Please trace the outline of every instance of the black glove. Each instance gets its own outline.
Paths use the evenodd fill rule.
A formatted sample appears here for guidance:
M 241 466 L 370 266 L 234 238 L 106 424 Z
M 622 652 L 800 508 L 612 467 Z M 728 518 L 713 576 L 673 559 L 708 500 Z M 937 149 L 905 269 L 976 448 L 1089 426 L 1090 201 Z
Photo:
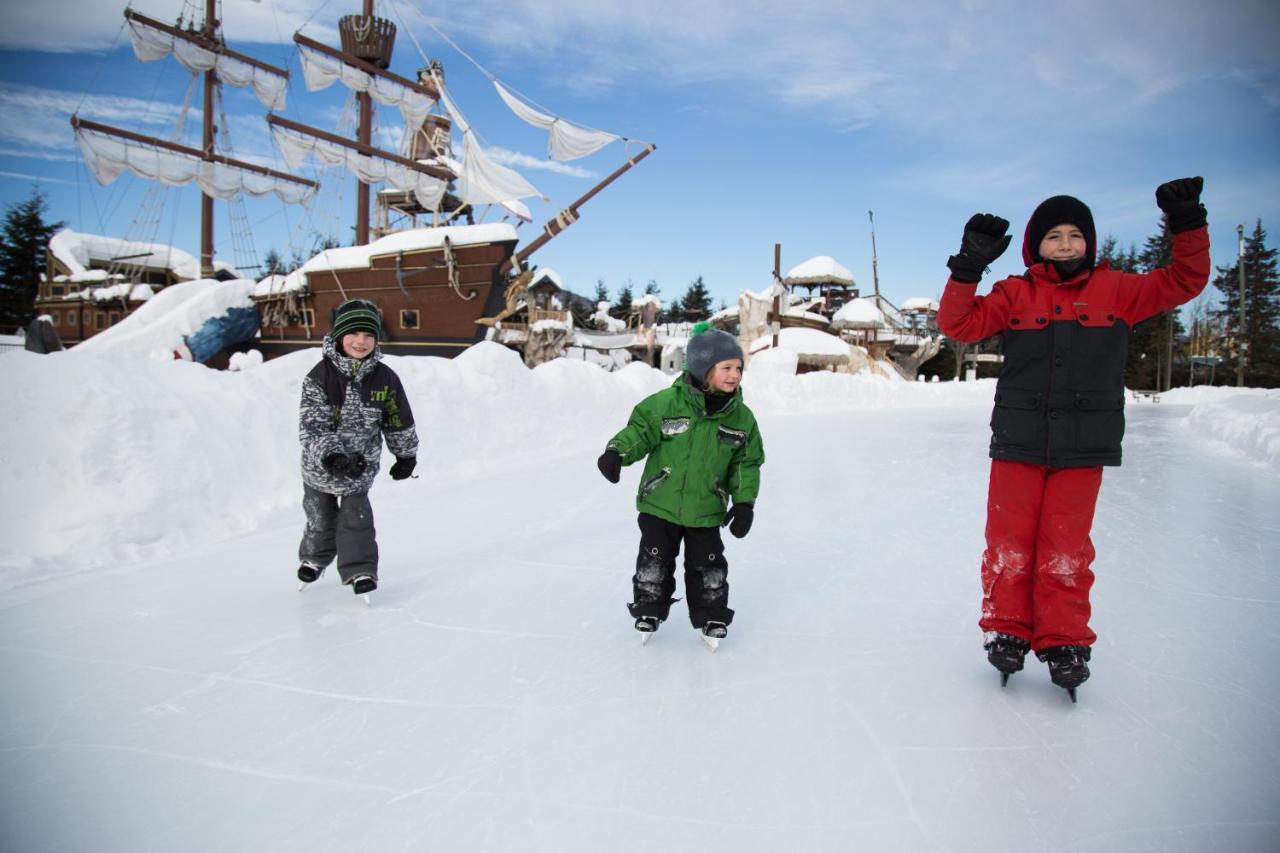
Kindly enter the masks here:
M 321 461 L 322 467 L 331 475 L 337 477 L 347 476 L 350 465 L 350 460 L 347 454 L 335 452 L 324 455 Z
M 1173 180 L 1160 185 L 1155 192 L 1157 205 L 1165 214 L 1170 232 L 1175 234 L 1205 226 L 1207 222 L 1207 211 L 1200 201 L 1200 196 L 1203 186 L 1203 178 L 1198 176 Z
M 730 533 L 736 538 L 742 538 L 746 536 L 752 526 L 753 518 L 753 502 L 735 503 L 728 511 L 722 526 L 729 526 Z
M 622 455 L 616 450 L 610 447 L 597 459 L 597 467 L 605 478 L 610 482 L 615 484 L 619 482 L 622 465 Z
M 397 457 L 395 462 L 388 471 L 393 480 L 402 480 L 410 477 L 416 465 L 416 457 Z
M 352 479 L 359 478 L 365 471 L 367 467 L 367 462 L 363 455 L 359 453 L 351 453 L 348 457 L 347 476 Z
M 1011 239 L 1007 232 L 1009 225 L 1007 220 L 991 214 L 974 214 L 965 226 L 960 251 L 948 259 L 947 264 L 955 280 L 967 283 L 977 283 L 988 266 L 1006 251 Z

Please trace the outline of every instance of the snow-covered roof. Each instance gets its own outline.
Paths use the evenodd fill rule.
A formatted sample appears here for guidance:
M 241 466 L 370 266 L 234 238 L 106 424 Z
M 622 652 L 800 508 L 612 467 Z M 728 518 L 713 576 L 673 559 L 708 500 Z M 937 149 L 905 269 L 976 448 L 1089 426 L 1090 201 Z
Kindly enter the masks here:
M 300 289 L 306 281 L 304 277 L 298 270 L 286 275 L 275 274 L 267 276 L 256 283 L 251 293 L 252 297 L 266 297 Z
M 805 261 L 789 270 L 784 279 L 788 283 L 813 283 L 826 282 L 843 284 L 851 286 L 855 284 L 852 273 L 830 256 L 816 256 Z
M 194 280 L 200 277 L 200 265 L 197 258 L 178 248 L 162 244 L 127 240 L 99 235 L 81 233 L 63 229 L 50 238 L 48 248 L 55 258 L 68 269 L 70 275 L 54 277 L 56 281 L 90 282 L 106 280 L 106 270 L 89 270 L 90 264 L 119 264 L 123 266 L 140 266 L 167 269 L 179 280 Z M 214 260 L 214 270 L 225 270 L 237 278 L 241 277 L 240 271 L 226 262 Z
M 561 277 L 554 269 L 547 267 L 542 267 L 537 270 L 529 286 L 532 287 L 544 280 L 549 281 L 559 289 L 563 289 L 563 285 Z
M 901 307 L 901 311 L 937 311 L 939 306 L 937 301 L 931 299 L 926 297 L 911 297 L 905 301 Z
M 152 298 L 156 292 L 151 285 L 123 282 L 117 284 L 84 290 L 66 295 L 61 298 L 65 301 L 88 301 L 103 302 L 115 300 L 122 300 L 134 302 L 145 302 Z
M 850 345 L 838 337 L 818 330 L 801 327 L 785 327 L 779 331 L 779 347 L 791 350 L 801 355 L 826 356 L 849 356 Z M 772 344 L 772 335 L 764 335 L 751 343 L 749 352 L 754 353 L 770 348 Z
M 656 294 L 646 293 L 634 298 L 632 304 L 634 308 L 639 308 L 648 304 L 652 304 L 660 308 L 662 303 Z
M 834 327 L 841 328 L 884 328 L 888 326 L 882 314 L 873 301 L 869 299 L 860 298 L 849 301 L 838 310 L 831 321 Z
M 502 223 L 486 224 L 419 228 L 395 232 L 366 245 L 327 249 L 313 257 L 300 267 L 300 272 L 309 273 L 345 269 L 369 268 L 373 257 L 438 248 L 447 236 L 453 246 L 502 242 L 518 240 L 513 225 Z

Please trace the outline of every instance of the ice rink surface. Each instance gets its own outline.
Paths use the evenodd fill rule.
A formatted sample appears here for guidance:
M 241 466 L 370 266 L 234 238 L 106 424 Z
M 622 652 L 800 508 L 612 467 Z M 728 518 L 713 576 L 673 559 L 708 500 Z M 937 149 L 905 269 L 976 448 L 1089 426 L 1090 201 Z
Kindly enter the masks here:
M 727 545 L 735 623 L 714 655 L 690 628 L 682 605 L 644 648 L 625 609 L 638 536 L 631 499 L 639 469 L 611 487 L 594 470 L 594 452 L 528 454 L 497 473 L 419 485 L 409 500 L 375 488 L 383 583 L 368 608 L 330 573 L 302 594 L 293 579 L 301 510 L 278 511 L 257 531 L 156 558 L 115 564 L 0 593 L 0 848 L 15 851 L 669 851 L 1259 851 L 1280 850 L 1280 477 L 1205 448 L 1185 422 L 1187 405 L 1130 405 L 1124 467 L 1106 470 L 1095 524 L 1094 670 L 1074 707 L 1034 659 L 1004 689 L 985 659 L 976 625 L 986 486 L 986 406 L 761 416 L 768 456 L 754 530 Z

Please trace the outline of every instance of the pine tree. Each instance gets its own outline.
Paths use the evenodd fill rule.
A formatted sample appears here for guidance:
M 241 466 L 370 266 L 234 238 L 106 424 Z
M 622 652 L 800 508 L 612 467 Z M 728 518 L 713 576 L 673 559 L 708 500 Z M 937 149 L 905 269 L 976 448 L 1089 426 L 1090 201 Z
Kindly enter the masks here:
M 1157 315 L 1138 323 L 1131 332 L 1125 376 L 1126 386 L 1130 388 L 1164 390 L 1171 387 L 1173 378 L 1171 354 L 1176 357 L 1173 347 L 1185 331 L 1175 310 Z M 1126 272 L 1149 272 L 1172 264 L 1172 236 L 1162 219 L 1160 232 L 1148 238 L 1141 252 L 1136 252 L 1131 246 L 1127 256 L 1118 256 L 1112 265 Z
M 702 276 L 698 276 L 689 286 L 682 299 L 678 303 L 682 320 L 693 322 L 708 319 L 711 315 L 711 297 L 703 281 Z
M 1265 247 L 1266 233 L 1259 218 L 1252 235 L 1245 238 L 1244 253 L 1245 291 L 1245 325 L 1241 336 L 1240 323 L 1239 261 L 1229 267 L 1219 267 L 1212 284 L 1223 294 L 1224 305 L 1215 315 L 1224 323 L 1227 341 L 1244 343 L 1245 369 L 1245 385 L 1271 388 L 1280 386 L 1280 275 L 1277 271 L 1277 250 Z M 1234 381 L 1239 355 L 1239 347 L 1229 344 L 1223 348 L 1228 360 L 1219 370 L 1228 372 Z
M 46 224 L 43 218 L 47 208 L 45 197 L 38 187 L 33 187 L 30 197 L 24 201 L 14 203 L 7 208 L 0 230 L 0 329 L 15 331 L 26 326 L 34 317 L 34 305 L 40 281 L 46 266 L 46 252 L 49 239 L 64 226 L 62 222 Z
M 629 278 L 627 282 L 620 290 L 616 302 L 609 313 L 616 318 L 625 320 L 632 310 L 633 304 L 633 285 Z
M 594 301 L 595 303 L 606 302 L 610 302 L 610 299 L 607 287 L 603 278 L 597 279 Z
M 283 260 L 277 251 L 274 249 L 269 250 L 264 259 L 264 276 L 281 275 L 285 273 L 285 268 Z

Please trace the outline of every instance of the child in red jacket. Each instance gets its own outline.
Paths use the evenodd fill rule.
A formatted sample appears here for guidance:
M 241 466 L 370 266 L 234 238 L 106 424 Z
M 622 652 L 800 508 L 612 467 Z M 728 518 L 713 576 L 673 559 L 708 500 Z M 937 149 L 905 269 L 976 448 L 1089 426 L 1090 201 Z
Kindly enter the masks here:
M 1097 236 L 1089 207 L 1071 196 L 1054 196 L 1038 206 L 1028 222 L 1022 247 L 1027 272 L 997 282 L 986 297 L 975 295 L 982 273 L 1009 246 L 1008 221 L 990 214 L 976 214 L 966 225 L 960 251 L 947 261 L 952 274 L 939 305 L 938 321 L 941 332 L 959 341 L 974 342 L 1001 333 L 1005 360 L 997 383 L 990 447 L 991 469 L 982 571 L 983 600 L 980 624 L 989 661 L 1002 673 L 1002 683 L 1021 668 L 1028 649 L 1048 664 L 1052 683 L 1066 688 L 1075 701 L 1075 688 L 1089 677 L 1090 648 L 1097 636 L 1088 628 L 1094 551 L 1089 535 L 1104 465 L 1120 465 L 1124 418 L 1124 374 L 1129 333 L 1138 322 L 1187 302 L 1204 290 L 1210 270 L 1206 212 L 1199 199 L 1204 180 L 1197 176 L 1164 183 L 1154 193 L 1173 236 L 1171 265 L 1145 274 L 1123 273 L 1095 263 Z

